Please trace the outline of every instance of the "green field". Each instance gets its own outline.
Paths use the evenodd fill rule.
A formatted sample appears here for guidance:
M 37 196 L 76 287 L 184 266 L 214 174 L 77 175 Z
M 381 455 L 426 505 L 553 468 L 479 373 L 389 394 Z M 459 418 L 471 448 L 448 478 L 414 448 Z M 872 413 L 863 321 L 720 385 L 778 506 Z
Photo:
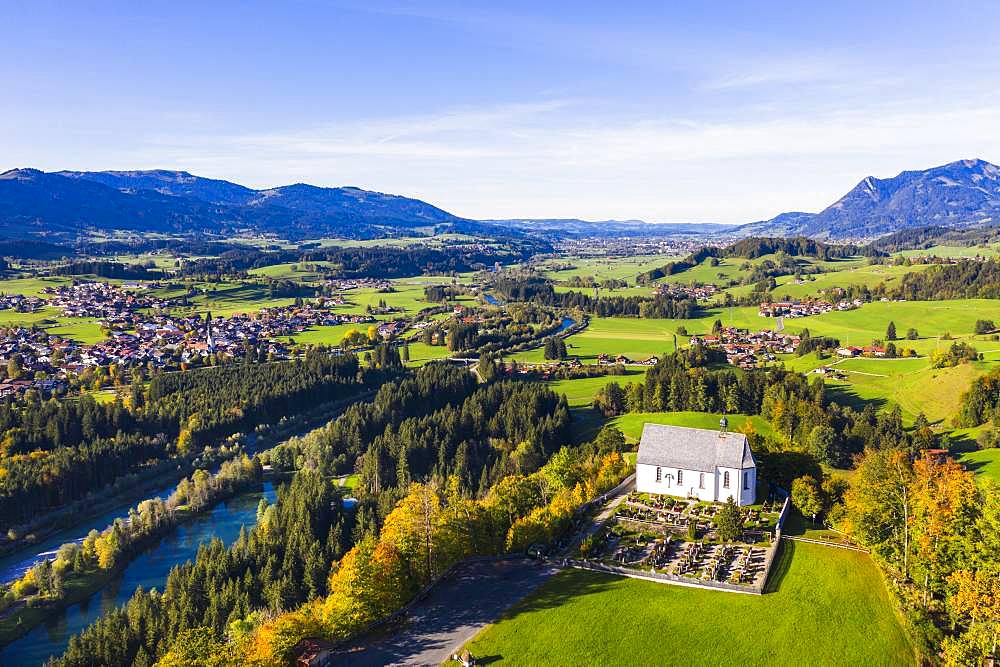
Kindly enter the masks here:
M 622 375 L 613 375 L 552 381 L 548 383 L 549 387 L 558 394 L 565 394 L 571 408 L 589 407 L 595 394 L 599 389 L 612 382 L 616 382 L 622 385 L 632 382 L 644 382 L 645 370 L 630 368 Z
M 467 647 L 482 663 L 518 665 L 811 665 L 915 665 L 914 653 L 895 615 L 882 579 L 868 555 L 818 545 L 785 542 L 771 576 L 777 590 L 762 597 L 686 588 L 577 570 L 559 573 L 472 640 Z
M 848 372 L 847 381 L 829 380 L 830 396 L 839 403 L 856 405 L 864 401 L 873 401 L 881 407 L 892 404 L 900 406 L 905 423 L 910 424 L 921 412 L 933 423 L 945 422 L 956 413 L 961 404 L 961 396 L 975 378 L 996 366 L 995 361 L 969 363 L 947 368 L 933 368 L 928 357 L 913 359 L 852 359 L 832 362 L 831 366 Z
M 991 479 L 1000 484 L 1000 447 L 982 450 L 965 452 L 961 453 L 956 457 L 958 461 L 972 471 L 978 476 Z
M 951 246 L 943 245 L 926 248 L 908 250 L 898 253 L 898 255 L 914 257 L 917 256 L 932 256 L 944 258 L 977 257 L 991 257 L 1000 254 L 1000 244 L 991 244 L 985 247 L 981 246 Z
M 658 254 L 656 255 L 642 255 L 631 257 L 582 257 L 572 256 L 556 261 L 549 261 L 536 266 L 544 275 L 555 280 L 561 281 L 576 277 L 592 277 L 599 281 L 610 279 L 626 280 L 633 286 L 637 275 L 681 258 L 683 255 L 669 254 Z M 556 270 L 553 267 L 571 263 L 575 268 Z
M 45 297 L 42 290 L 48 287 L 56 287 L 69 284 L 73 281 L 66 277 L 41 277 L 37 278 L 10 278 L 0 281 L 0 292 L 7 294 L 21 294 L 27 296 Z
M 680 322 L 699 322 L 695 320 L 668 320 L 625 318 L 592 318 L 589 325 L 582 332 L 567 338 L 568 355 L 578 357 L 585 363 L 595 363 L 600 353 L 614 355 L 623 354 L 634 360 L 641 360 L 653 355 L 660 356 L 673 350 L 673 333 Z M 538 363 L 544 361 L 541 348 L 513 355 L 517 360 Z M 678 336 L 678 344 L 682 346 L 688 342 L 688 336 Z M 711 329 L 711 320 L 706 325 Z
M 613 424 L 619 428 L 629 440 L 637 442 L 640 438 L 645 423 L 652 423 L 714 430 L 718 429 L 722 414 L 682 411 L 680 412 L 661 412 L 629 413 L 611 419 L 609 423 Z M 727 416 L 730 431 L 735 431 L 741 429 L 745 422 L 749 420 L 757 433 L 764 435 L 773 435 L 773 431 L 769 423 L 760 416 L 752 415 L 732 414 Z

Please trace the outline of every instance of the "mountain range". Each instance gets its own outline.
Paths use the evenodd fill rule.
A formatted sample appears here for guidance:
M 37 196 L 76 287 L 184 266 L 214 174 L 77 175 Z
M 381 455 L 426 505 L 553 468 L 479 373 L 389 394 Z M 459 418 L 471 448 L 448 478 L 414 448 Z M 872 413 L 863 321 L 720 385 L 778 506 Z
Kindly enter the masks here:
M 587 221 L 574 219 L 467 220 L 418 199 L 348 187 L 325 188 L 302 183 L 258 190 L 227 181 L 195 176 L 185 171 L 76 171 L 44 172 L 33 169 L 16 169 L 0 174 L 0 238 L 72 239 L 91 231 L 125 230 L 171 234 L 255 232 L 274 233 L 289 240 L 321 237 L 368 238 L 407 235 L 433 230 L 506 235 L 541 234 L 547 236 L 662 236 L 673 235 L 804 236 L 830 240 L 870 238 L 919 227 L 965 228 L 1000 224 L 1000 167 L 981 159 L 959 161 L 921 171 L 905 171 L 892 178 L 865 177 L 854 189 L 819 213 L 789 212 L 764 221 L 738 226 L 702 224 L 651 224 L 636 220 Z
M 303 183 L 257 191 L 228 181 L 203 178 L 181 171 L 44 172 L 33 169 L 16 169 L 0 174 L 0 233 L 6 236 L 42 235 L 71 236 L 87 230 L 125 230 L 183 234 L 195 232 L 222 234 L 240 231 L 273 232 L 292 239 L 332 235 L 349 238 L 367 238 L 393 235 L 416 228 L 431 227 L 461 230 L 464 222 L 477 227 L 475 221 L 467 221 L 420 200 L 350 187 L 322 188 Z
M 892 178 L 881 179 L 870 176 L 864 178 L 848 193 L 819 213 L 790 212 L 781 214 L 772 219 L 741 226 L 735 232 L 745 236 L 803 236 L 832 239 L 876 237 L 905 229 L 927 226 L 958 228 L 974 227 L 1000 223 L 1000 167 L 980 159 L 958 161 L 921 171 L 905 171 Z

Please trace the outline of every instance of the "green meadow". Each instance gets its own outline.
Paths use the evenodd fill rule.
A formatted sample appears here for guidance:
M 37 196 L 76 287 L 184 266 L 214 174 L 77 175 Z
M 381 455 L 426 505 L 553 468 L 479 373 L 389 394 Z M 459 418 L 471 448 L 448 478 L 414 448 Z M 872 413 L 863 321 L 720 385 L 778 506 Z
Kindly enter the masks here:
M 644 425 L 650 423 L 715 430 L 719 428 L 721 414 L 684 411 L 680 412 L 662 412 L 628 413 L 612 419 L 608 422 L 618 427 L 629 441 L 638 442 L 641 436 Z M 763 435 L 773 435 L 773 431 L 769 423 L 760 416 L 754 415 L 731 414 L 727 416 L 729 430 L 733 431 L 740 430 L 749 421 L 755 431 Z
M 555 261 L 550 261 L 534 266 L 546 276 L 554 280 L 562 281 L 577 277 L 592 277 L 599 281 L 610 279 L 625 280 L 634 285 L 637 275 L 681 258 L 683 255 L 671 254 L 658 254 L 656 255 L 643 255 L 631 257 L 581 257 L 571 256 Z M 573 265 L 571 269 L 555 269 L 556 266 Z
M 972 471 L 979 477 L 992 479 L 996 483 L 1000 484 L 1000 448 L 992 448 L 983 450 L 964 452 L 958 455 L 959 462 Z
M 894 666 L 915 664 L 914 652 L 898 620 L 880 574 L 866 554 L 806 543 L 783 542 L 769 582 L 770 592 L 760 596 L 687 588 L 579 570 L 565 570 L 552 578 L 472 639 L 466 646 L 483 663 L 502 665 L 758 665 L 762 664 L 832 666 L 853 665 Z

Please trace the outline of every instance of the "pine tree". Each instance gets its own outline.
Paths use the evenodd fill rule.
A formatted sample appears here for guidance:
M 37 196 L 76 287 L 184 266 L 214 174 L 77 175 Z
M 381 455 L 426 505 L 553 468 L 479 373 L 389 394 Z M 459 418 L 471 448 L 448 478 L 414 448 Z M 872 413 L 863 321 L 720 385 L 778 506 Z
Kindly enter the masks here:
M 897 335 L 896 328 L 894 322 L 890 321 L 887 328 L 886 333 L 886 339 L 889 341 L 893 341 L 897 340 Z

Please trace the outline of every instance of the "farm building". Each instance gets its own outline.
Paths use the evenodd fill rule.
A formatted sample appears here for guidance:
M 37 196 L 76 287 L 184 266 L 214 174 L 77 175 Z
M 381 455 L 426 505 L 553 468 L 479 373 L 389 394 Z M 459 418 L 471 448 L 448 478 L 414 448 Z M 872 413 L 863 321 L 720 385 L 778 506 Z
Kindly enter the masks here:
M 740 505 L 750 505 L 755 502 L 756 480 L 756 464 L 745 434 L 726 432 L 723 420 L 723 429 L 713 430 L 653 424 L 648 423 L 644 425 L 637 458 L 636 487 L 638 492 L 664 494 L 707 501 L 725 502 L 730 496 Z

